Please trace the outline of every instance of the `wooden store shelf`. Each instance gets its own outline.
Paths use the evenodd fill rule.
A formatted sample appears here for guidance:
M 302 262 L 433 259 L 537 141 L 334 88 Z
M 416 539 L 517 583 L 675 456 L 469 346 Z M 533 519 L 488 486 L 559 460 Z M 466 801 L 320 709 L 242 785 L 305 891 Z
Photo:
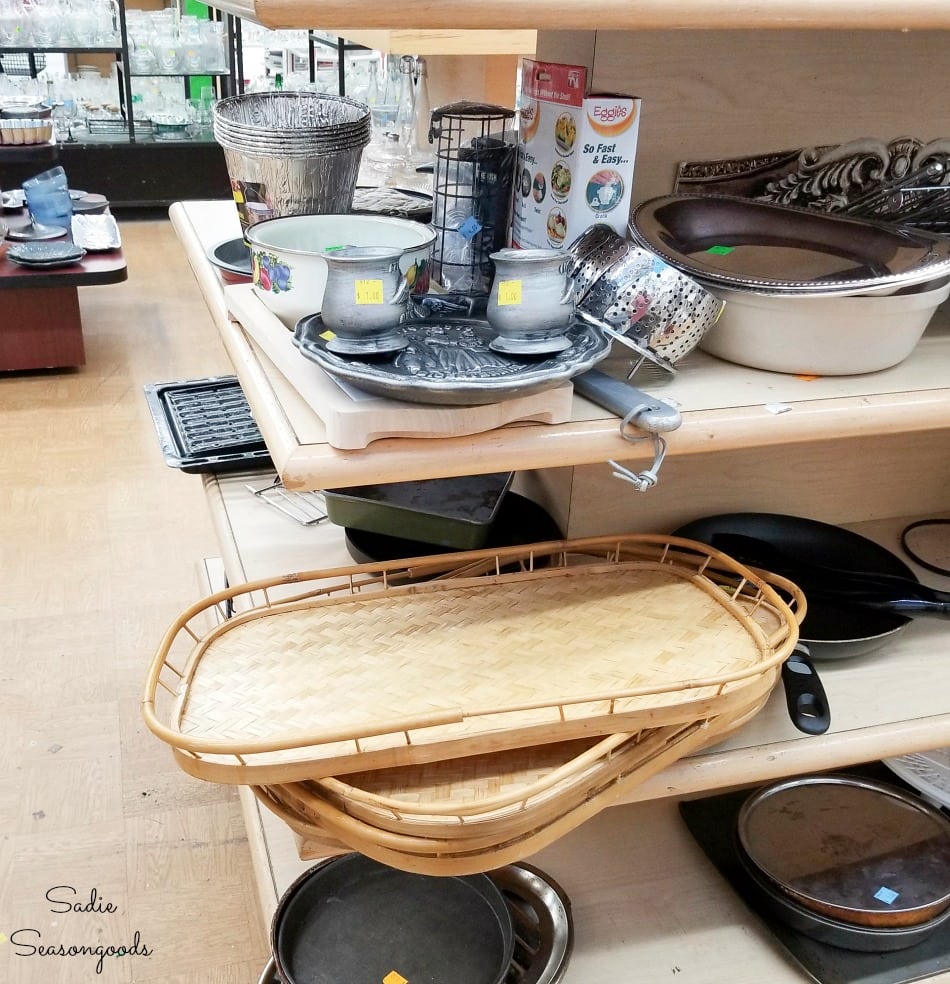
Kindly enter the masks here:
M 237 323 L 229 317 L 220 280 L 205 256 L 208 247 L 240 232 L 235 208 L 230 202 L 191 202 L 172 205 L 171 215 L 285 485 L 292 489 L 336 487 L 361 483 L 462 475 L 499 470 L 522 470 L 602 463 L 610 459 L 648 461 L 650 448 L 623 440 L 616 417 L 575 394 L 571 421 L 561 424 L 517 424 L 473 435 L 432 440 L 428 438 L 384 438 L 361 450 L 341 450 L 329 445 L 321 418 Z M 733 366 L 698 352 L 690 354 L 689 371 L 643 385 L 656 397 L 676 404 L 684 415 L 681 428 L 669 435 L 670 455 L 683 456 L 861 437 L 945 430 L 950 419 L 950 390 L 946 389 L 946 367 L 950 354 L 950 312 L 942 311 L 911 358 L 895 368 L 866 377 L 829 377 L 811 381 Z M 622 377 L 626 362 L 610 362 L 606 367 Z
M 372 1 L 355 6 L 347 0 L 217 0 L 212 6 L 271 28 L 319 28 L 333 24 L 346 24 L 348 29 L 391 28 L 397 20 L 401 29 L 504 30 L 527 28 L 594 30 L 611 29 L 649 30 L 662 29 L 846 29 L 857 25 L 866 30 L 943 29 L 950 27 L 950 9 L 944 0 L 827 0 L 613 0 L 569 0 L 555 5 L 546 0 L 480 0 L 446 0 L 436 5 L 427 0 L 404 0 L 398 6 Z
M 832 711 L 832 729 L 824 736 L 802 736 L 789 722 L 781 686 L 751 722 L 723 743 L 673 764 L 610 808 L 527 860 L 553 876 L 568 892 L 573 906 L 577 944 L 567 980 L 601 984 L 617 980 L 621 968 L 635 964 L 644 980 L 661 980 L 674 958 L 682 984 L 757 984 L 761 981 L 790 984 L 804 979 L 776 942 L 702 856 L 677 814 L 677 801 L 761 783 L 785 776 L 833 769 L 950 744 L 950 716 L 945 695 L 950 691 L 950 664 L 936 658 L 947 632 L 939 619 L 920 619 L 884 651 L 853 659 L 822 661 L 818 665 Z M 351 562 L 340 528 L 325 524 L 305 528 L 261 503 L 244 486 L 266 486 L 270 473 L 206 477 L 206 491 L 227 578 L 231 585 L 275 574 Z M 314 862 L 288 828 L 243 788 L 241 793 L 263 912 L 268 919 L 286 888 Z M 691 898 L 697 905 L 683 912 L 664 910 L 664 918 L 675 921 L 676 944 L 662 932 L 631 933 L 628 923 L 610 916 L 612 905 L 641 915 L 653 911 L 657 890 L 665 898 Z M 856 524 L 852 529 L 892 547 L 903 520 Z M 710 919 L 715 926 L 716 946 L 702 945 Z M 934 984 L 950 982 L 949 973 L 933 977 Z M 606 852 L 612 860 L 602 865 L 593 860 Z M 950 581 L 920 572 L 930 583 Z
M 455 30 L 447 27 L 439 30 L 394 28 L 388 29 L 349 28 L 345 29 L 329 28 L 327 32 L 368 48 L 399 54 L 408 53 L 419 55 L 514 55 L 533 56 L 537 43 L 537 32 L 533 30 Z

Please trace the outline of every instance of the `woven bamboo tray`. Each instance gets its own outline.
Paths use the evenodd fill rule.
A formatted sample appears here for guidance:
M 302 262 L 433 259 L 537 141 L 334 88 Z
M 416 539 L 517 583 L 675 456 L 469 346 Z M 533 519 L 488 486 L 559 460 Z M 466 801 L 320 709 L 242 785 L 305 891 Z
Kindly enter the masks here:
M 703 544 L 667 537 L 638 535 L 592 538 L 310 572 L 237 587 L 210 597 L 187 611 L 169 628 L 154 658 L 146 682 L 143 710 L 148 727 L 171 746 L 182 769 L 197 777 L 220 782 L 267 785 L 440 760 L 571 739 L 691 723 L 742 708 L 772 684 L 772 673 L 796 644 L 805 599 L 795 586 L 747 568 Z M 208 615 L 226 604 L 240 612 L 222 625 L 210 625 Z M 422 583 L 406 581 L 436 572 L 440 575 Z M 160 693 L 172 698 L 156 708 Z
M 592 793 L 634 772 L 650 743 L 678 733 L 681 726 L 550 744 L 395 769 L 297 783 L 299 792 L 380 830 L 409 835 L 453 841 L 481 839 L 486 844 L 524 834 L 591 797 Z M 745 688 L 747 707 L 737 709 L 737 713 L 756 711 L 772 690 L 775 678 L 763 673 L 761 689 Z M 719 718 L 703 722 L 704 741 L 719 740 L 723 726 Z M 390 789 L 393 795 L 383 796 L 364 789 Z
M 650 730 L 637 737 L 635 753 L 626 754 L 624 768 L 605 776 L 601 782 L 591 784 L 586 795 L 576 800 L 553 797 L 525 830 L 480 827 L 477 836 L 448 838 L 401 834 L 377 827 L 340 811 L 314 793 L 312 785 L 295 783 L 253 788 L 258 798 L 293 830 L 305 845 L 319 844 L 335 853 L 340 843 L 391 866 L 413 872 L 432 875 L 455 875 L 476 873 L 521 860 L 557 840 L 616 801 L 626 791 L 654 775 L 679 758 L 723 739 L 751 718 L 766 700 L 762 697 L 747 708 L 705 721 Z

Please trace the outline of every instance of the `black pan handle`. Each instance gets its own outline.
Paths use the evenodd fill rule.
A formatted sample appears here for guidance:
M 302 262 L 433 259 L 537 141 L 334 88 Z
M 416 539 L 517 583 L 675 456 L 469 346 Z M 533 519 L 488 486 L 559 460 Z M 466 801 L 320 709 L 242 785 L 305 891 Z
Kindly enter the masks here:
M 782 677 L 789 716 L 793 724 L 805 734 L 818 735 L 826 733 L 830 727 L 831 717 L 825 691 L 812 662 L 808 647 L 802 643 L 798 643 L 782 667 Z

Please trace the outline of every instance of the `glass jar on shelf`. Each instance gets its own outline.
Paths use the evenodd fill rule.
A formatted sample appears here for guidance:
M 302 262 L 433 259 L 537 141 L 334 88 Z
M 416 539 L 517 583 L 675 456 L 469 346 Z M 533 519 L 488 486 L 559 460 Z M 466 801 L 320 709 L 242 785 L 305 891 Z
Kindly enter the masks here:
M 59 0 L 35 0 L 29 6 L 28 11 L 33 43 L 37 48 L 51 48 L 59 43 L 62 32 L 63 12 Z
M 26 47 L 33 43 L 32 32 L 28 12 L 20 0 L 0 0 L 0 47 Z

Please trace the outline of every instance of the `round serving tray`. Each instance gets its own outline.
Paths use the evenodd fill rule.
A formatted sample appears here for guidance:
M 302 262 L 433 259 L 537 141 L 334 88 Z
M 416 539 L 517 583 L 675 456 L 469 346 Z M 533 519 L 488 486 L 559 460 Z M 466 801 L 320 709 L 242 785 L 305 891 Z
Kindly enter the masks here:
M 930 281 L 950 272 L 950 238 L 914 228 L 719 195 L 672 194 L 648 200 L 636 208 L 629 229 L 634 240 L 679 269 L 709 284 L 779 294 L 842 295 Z
M 483 405 L 550 389 L 593 367 L 610 353 L 611 341 L 597 328 L 579 319 L 565 332 L 572 344 L 564 351 L 545 357 L 520 357 L 495 352 L 489 346 L 496 335 L 487 321 L 473 318 L 409 320 L 398 328 L 410 341 L 406 348 L 390 357 L 362 359 L 337 355 L 327 348 L 328 331 L 319 314 L 309 315 L 297 323 L 293 342 L 303 355 L 331 374 L 371 394 L 417 403 L 455 405 Z

